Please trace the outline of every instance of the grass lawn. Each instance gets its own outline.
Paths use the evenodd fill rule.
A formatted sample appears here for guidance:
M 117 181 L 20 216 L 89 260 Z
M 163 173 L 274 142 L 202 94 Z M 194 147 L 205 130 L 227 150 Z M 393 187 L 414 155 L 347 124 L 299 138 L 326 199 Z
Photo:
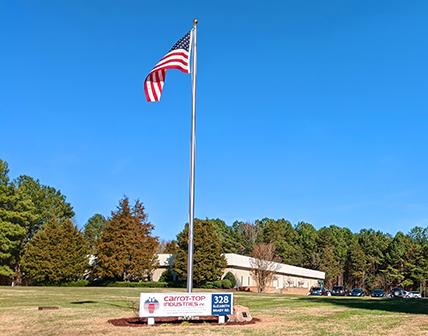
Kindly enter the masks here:
M 0 335 L 119 335 L 287 335 L 407 335 L 428 335 L 428 300 L 401 300 L 358 298 L 311 297 L 241 293 L 235 294 L 235 303 L 250 307 L 253 316 L 262 320 L 254 325 L 238 326 L 199 325 L 162 326 L 146 328 L 115 327 L 106 322 L 110 319 L 135 316 L 134 308 L 137 304 L 140 291 L 169 291 L 164 289 L 122 288 L 77 288 L 55 287 L 0 287 Z M 39 311 L 37 306 L 59 306 L 59 310 Z M 172 291 L 184 291 L 181 289 Z

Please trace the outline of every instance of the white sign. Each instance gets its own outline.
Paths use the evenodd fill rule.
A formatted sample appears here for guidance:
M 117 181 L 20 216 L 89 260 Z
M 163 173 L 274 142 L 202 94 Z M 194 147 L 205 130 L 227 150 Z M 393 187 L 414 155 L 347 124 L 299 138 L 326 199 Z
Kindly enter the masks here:
M 141 293 L 140 298 L 140 308 L 139 317 L 146 317 L 190 316 L 208 316 L 213 315 L 222 316 L 232 314 L 233 302 L 233 294 L 229 293 L 150 293 Z

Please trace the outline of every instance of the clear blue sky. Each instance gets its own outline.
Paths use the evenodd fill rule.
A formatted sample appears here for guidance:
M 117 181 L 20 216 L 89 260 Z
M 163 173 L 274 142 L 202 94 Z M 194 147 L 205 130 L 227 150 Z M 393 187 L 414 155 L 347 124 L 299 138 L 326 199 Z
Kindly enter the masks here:
M 0 6 L 0 112 L 1 117 L 0 158 L 9 161 L 12 178 L 25 173 L 61 190 L 74 207 L 79 228 L 95 213 L 109 214 L 124 194 L 143 201 L 159 237 L 172 239 L 187 220 L 190 111 L 190 77 L 177 71 L 169 71 L 161 103 L 145 103 L 143 88 L 145 75 L 158 60 L 191 26 L 193 17 L 199 17 L 198 49 L 199 53 L 196 212 L 197 217 L 220 217 L 230 224 L 235 220 L 251 220 L 268 217 L 312 222 L 316 227 L 335 224 L 353 229 L 372 228 L 394 233 L 399 230 L 407 231 L 415 225 L 428 226 L 428 48 L 427 1 L 235 1 L 73 1 L 1 1 Z

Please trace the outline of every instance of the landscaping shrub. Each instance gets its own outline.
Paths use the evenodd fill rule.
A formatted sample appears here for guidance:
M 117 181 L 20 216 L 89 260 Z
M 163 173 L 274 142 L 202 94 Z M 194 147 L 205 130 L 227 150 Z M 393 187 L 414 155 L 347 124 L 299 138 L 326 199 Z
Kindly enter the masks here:
M 168 283 L 167 282 L 157 281 L 159 282 L 153 281 L 129 282 L 127 281 L 118 281 L 110 280 L 98 279 L 93 281 L 88 285 L 90 286 L 101 287 L 134 287 L 155 288 L 163 288 L 168 287 Z
M 221 288 L 228 289 L 233 288 L 232 283 L 229 279 L 223 279 L 221 282 Z
M 83 287 L 88 286 L 90 282 L 87 280 L 75 280 L 77 281 L 61 282 L 56 282 L 58 283 L 52 282 L 39 282 L 41 283 L 27 282 L 24 284 L 34 286 L 53 287 Z
M 108 285 L 110 287 L 136 287 L 155 288 L 164 288 L 168 286 L 168 283 L 164 282 L 149 281 L 141 282 L 136 282 L 116 281 L 118 282 L 113 282 Z
M 236 285 L 236 279 L 233 273 L 229 271 L 229 272 L 226 273 L 223 279 L 224 280 L 229 280 L 231 284 L 231 287 L 229 288 L 234 288 Z

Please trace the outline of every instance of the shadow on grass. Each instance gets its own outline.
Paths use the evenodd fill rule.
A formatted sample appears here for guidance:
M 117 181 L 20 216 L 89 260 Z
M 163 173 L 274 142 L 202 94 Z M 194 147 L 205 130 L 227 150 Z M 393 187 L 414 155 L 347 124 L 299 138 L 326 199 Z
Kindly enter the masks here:
M 325 297 L 321 298 L 311 297 L 306 297 L 298 299 L 307 302 L 336 305 L 356 309 L 374 310 L 392 312 L 414 314 L 428 314 L 428 300 L 424 299 L 378 299 L 346 298 L 339 298 Z
M 115 307 L 120 308 L 129 309 L 133 309 L 130 304 L 130 303 L 121 304 L 108 302 L 102 301 L 94 301 L 89 300 L 85 301 L 74 301 L 69 303 L 75 305 L 93 304 L 97 304 L 102 305 Z

